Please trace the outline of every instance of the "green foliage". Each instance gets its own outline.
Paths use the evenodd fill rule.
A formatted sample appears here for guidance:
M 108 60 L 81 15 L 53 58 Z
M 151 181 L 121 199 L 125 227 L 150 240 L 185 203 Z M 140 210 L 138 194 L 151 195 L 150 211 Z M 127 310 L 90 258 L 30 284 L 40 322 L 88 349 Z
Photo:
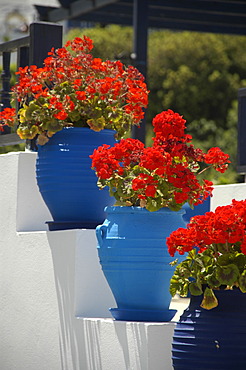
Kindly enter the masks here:
M 192 295 L 197 296 L 201 295 L 203 293 L 201 284 L 198 282 L 191 282 L 189 286 L 189 290 Z
M 24 151 L 25 149 L 25 144 L 19 144 L 15 145 L 12 145 L 0 147 L 0 154 L 4 154 L 9 152 L 13 152 Z
M 201 307 L 208 310 L 214 308 L 218 306 L 218 301 L 212 289 L 206 287 L 203 298 L 201 305 Z
M 152 118 L 163 110 L 171 109 L 183 115 L 187 122 L 187 130 L 193 137 L 195 145 L 205 150 L 213 146 L 218 146 L 224 151 L 230 154 L 232 163 L 226 174 L 211 174 L 210 179 L 215 183 L 223 184 L 241 181 L 243 180 L 236 172 L 237 117 L 237 90 L 246 85 L 246 63 L 245 36 L 220 35 L 191 32 L 178 32 L 151 30 L 149 34 L 148 63 L 148 86 L 150 90 L 149 99 L 149 105 L 147 113 L 147 145 L 151 145 L 151 132 L 150 125 Z M 131 63 L 130 56 L 132 49 L 132 28 L 111 25 L 103 28 L 98 27 L 89 29 L 76 29 L 67 34 L 67 40 L 85 34 L 93 39 L 95 44 L 95 54 L 104 59 L 109 58 L 116 59 L 123 56 L 123 61 Z
M 246 71 L 243 66 L 245 58 L 240 57 L 240 61 L 235 60 L 235 53 L 230 50 L 230 45 L 235 51 L 235 43 L 241 51 L 244 49 L 245 37 L 224 36 L 211 34 L 202 34 L 193 32 L 181 32 L 157 31 L 150 35 L 149 61 L 150 67 L 149 66 L 150 77 L 158 76 L 158 70 L 160 70 L 159 78 L 155 77 L 154 82 L 158 87 L 160 99 L 163 107 L 178 110 L 184 115 L 189 122 L 204 118 L 208 120 L 216 120 L 216 125 L 223 126 L 226 118 L 228 109 L 230 109 L 232 100 L 238 96 L 234 92 L 242 85 L 246 76 Z
M 177 293 L 183 296 L 187 296 L 188 291 L 193 295 L 203 295 L 203 299 L 201 307 L 208 309 L 215 308 L 218 304 L 217 300 L 213 292 L 213 289 L 218 289 L 223 286 L 227 286 L 229 288 L 235 286 L 239 287 L 242 292 L 246 292 L 246 274 L 245 270 L 246 264 L 246 255 L 239 252 L 237 246 L 231 246 L 229 250 L 216 258 L 216 254 L 218 254 L 218 245 L 211 245 L 210 248 L 199 254 L 194 248 L 189 252 L 185 260 L 177 265 L 173 276 L 170 282 L 170 292 L 173 297 Z M 209 286 L 204 291 L 203 286 Z
M 101 58 L 94 58 L 89 54 L 93 46 L 90 38 L 84 36 L 65 43 L 64 47 L 56 51 L 52 50 L 49 57 L 44 60 L 44 68 L 38 68 L 36 65 L 20 69 L 18 82 L 12 89 L 12 98 L 19 102 L 21 108 L 17 109 L 8 107 L 0 112 L 0 130 L 4 124 L 13 127 L 18 124 L 17 133 L 21 139 L 34 139 L 38 134 L 37 143 L 43 145 L 57 132 L 66 127 L 86 127 L 98 132 L 104 129 L 115 130 L 117 139 L 121 138 L 131 129 L 132 125 L 138 125 L 143 116 L 143 109 L 147 107 L 148 101 L 148 92 L 142 76 L 137 69 L 126 67 L 122 62 L 106 60 L 102 62 Z
M 80 37 L 83 35 L 85 35 L 93 40 L 94 46 L 92 53 L 95 57 L 99 57 L 106 60 L 106 59 L 113 60 L 117 59 L 121 59 L 122 62 L 130 64 L 130 55 L 132 52 L 132 27 L 123 27 L 116 25 L 111 25 L 104 28 L 98 26 L 94 28 L 88 28 L 84 29 L 76 28 L 78 29 L 73 29 L 67 34 L 65 38 L 65 42 L 72 39 L 76 37 Z
M 243 272 L 240 277 L 239 280 L 239 286 L 240 290 L 244 293 L 246 293 L 246 272 Z
M 182 114 L 187 121 L 187 130 L 193 137 L 194 145 L 205 150 L 213 146 L 218 146 L 224 151 L 230 154 L 232 163 L 225 174 L 211 173 L 210 178 L 214 183 L 224 184 L 242 181 L 242 179 L 236 172 L 237 124 L 237 89 L 246 86 L 246 61 L 245 36 L 220 35 L 191 32 L 173 32 L 165 30 L 149 30 L 148 67 L 149 105 L 147 113 L 147 145 L 151 145 L 152 132 L 150 123 L 153 117 L 158 113 L 169 108 Z M 77 36 L 80 37 L 84 34 L 93 39 L 95 45 L 93 52 L 95 56 L 105 59 L 120 59 L 125 63 L 132 63 L 130 56 L 133 50 L 133 33 L 131 27 L 122 27 L 115 25 L 83 29 L 73 29 L 65 36 L 65 41 L 70 40 Z M 11 66 L 12 76 L 14 76 L 14 66 Z

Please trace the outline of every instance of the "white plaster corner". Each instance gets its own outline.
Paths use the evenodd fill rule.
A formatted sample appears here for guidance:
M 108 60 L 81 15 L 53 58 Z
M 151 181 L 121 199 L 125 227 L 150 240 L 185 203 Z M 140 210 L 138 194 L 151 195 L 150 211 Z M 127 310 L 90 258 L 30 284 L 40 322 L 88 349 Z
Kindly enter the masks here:
M 116 307 L 116 303 L 102 271 L 99 261 L 99 258 L 97 252 L 97 242 L 94 228 L 91 230 L 80 230 L 77 234 L 75 265 L 75 315 L 83 317 L 111 317 L 109 310 L 110 307 Z
M 18 178 L 17 199 L 16 226 L 17 231 L 47 231 L 48 227 L 45 221 L 51 221 L 52 217 L 48 209 L 43 200 L 38 188 L 36 180 L 36 159 L 37 153 L 33 152 L 19 152 Z

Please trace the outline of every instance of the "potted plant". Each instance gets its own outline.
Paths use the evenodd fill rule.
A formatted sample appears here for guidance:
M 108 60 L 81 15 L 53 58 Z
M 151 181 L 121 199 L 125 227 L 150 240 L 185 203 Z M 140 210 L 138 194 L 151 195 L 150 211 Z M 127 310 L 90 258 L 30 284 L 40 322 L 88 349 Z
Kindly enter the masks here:
M 126 67 L 119 61 L 103 61 L 99 58 L 95 58 L 91 53 L 93 46 L 92 40 L 85 36 L 67 42 L 66 46 L 56 50 L 52 50 L 44 61 L 44 65 L 41 69 L 34 65 L 18 69 L 19 80 L 13 88 L 13 96 L 20 103 L 21 109 L 7 108 L 0 114 L 0 120 L 12 127 L 18 122 L 17 132 L 22 139 L 32 139 L 37 136 L 38 151 L 37 164 L 37 180 L 42 195 L 54 219 L 53 227 L 60 228 L 69 228 L 72 221 L 74 226 L 94 227 L 104 219 L 103 208 L 112 201 L 106 191 L 99 192 L 96 183 L 96 177 L 90 166 L 89 156 L 95 148 L 104 143 L 111 145 L 126 134 L 134 124 L 138 126 L 144 115 L 143 110 L 147 105 L 148 99 L 148 91 L 143 77 L 138 70 L 131 66 Z
M 178 113 L 168 110 L 157 115 L 153 120 L 153 124 L 155 136 L 152 147 L 146 147 L 140 141 L 130 138 L 122 140 L 111 147 L 104 145 L 95 150 L 92 156 L 92 166 L 95 170 L 98 177 L 98 187 L 103 188 L 108 186 L 110 194 L 116 201 L 115 206 L 106 208 L 107 218 L 103 224 L 97 227 L 98 251 L 103 270 L 115 297 L 118 307 L 110 310 L 114 317 L 122 320 L 129 319 L 141 321 L 167 321 L 176 313 L 169 310 L 171 296 L 168 292 L 169 282 L 173 272 L 170 263 L 173 259 L 169 256 L 165 244 L 165 240 L 172 231 L 185 224 L 182 218 L 184 212 L 182 207 L 187 201 L 191 206 L 202 203 L 212 192 L 212 182 L 205 179 L 199 180 L 199 176 L 206 168 L 213 167 L 218 171 L 225 172 L 230 158 L 218 148 L 212 148 L 206 154 L 195 148 L 191 143 L 192 136 L 185 134 L 185 121 Z
M 214 212 L 208 212 L 204 215 L 192 217 L 186 229 L 181 228 L 173 232 L 167 239 L 168 251 L 172 257 L 177 252 L 182 255 L 186 252 L 186 257 L 176 268 L 170 284 L 170 291 L 172 295 L 177 293 L 185 297 L 189 291 L 191 298 L 190 305 L 181 317 L 174 334 L 173 345 L 173 359 L 174 369 L 229 369 L 233 368 L 244 369 L 246 365 L 245 345 L 246 341 L 246 324 L 244 318 L 244 311 L 246 307 L 246 261 L 246 200 L 239 201 L 233 200 L 230 205 L 218 207 Z

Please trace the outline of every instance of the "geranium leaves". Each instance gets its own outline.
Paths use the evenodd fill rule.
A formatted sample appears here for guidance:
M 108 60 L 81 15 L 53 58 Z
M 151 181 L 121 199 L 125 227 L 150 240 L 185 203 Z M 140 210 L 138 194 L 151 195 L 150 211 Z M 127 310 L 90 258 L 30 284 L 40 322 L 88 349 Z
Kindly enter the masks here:
M 237 266 L 233 264 L 229 264 L 231 265 L 220 267 L 222 266 L 218 266 L 216 272 L 216 276 L 220 283 L 220 284 L 225 285 L 232 286 L 237 280 L 239 276 L 239 270 Z
M 204 294 L 203 299 L 201 305 L 202 308 L 209 310 L 214 308 L 218 306 L 218 301 L 212 289 L 210 288 L 206 288 Z
M 246 263 L 246 256 L 242 253 L 235 252 L 230 250 L 229 254 L 228 251 L 224 254 L 222 254 L 218 257 L 217 261 L 220 266 L 225 266 L 229 264 L 235 264 L 239 269 L 240 270 L 244 269 L 244 267 Z
M 241 293 L 246 293 L 246 200 L 237 201 L 233 199 L 230 205 L 220 206 L 213 211 L 208 212 L 203 215 L 199 215 L 192 217 L 186 228 L 180 228 L 171 233 L 167 239 L 167 246 L 170 255 L 174 257 L 176 252 L 183 254 L 188 252 L 186 259 L 176 268 L 175 275 L 178 276 L 178 284 L 173 286 L 182 291 L 182 284 L 186 286 L 189 280 L 189 290 L 192 295 L 197 295 L 206 288 L 202 304 L 203 308 L 210 309 L 217 306 L 216 291 L 222 289 L 240 289 Z M 182 272 L 189 266 L 189 275 L 186 274 L 182 276 Z
M 49 140 L 50 132 L 54 133 L 60 130 L 60 126 L 65 127 L 71 124 L 76 127 L 88 127 L 97 132 L 105 128 L 115 130 L 119 140 L 127 133 L 133 125 L 139 125 L 144 115 L 144 110 L 148 104 L 148 90 L 142 74 L 134 67 L 125 65 L 121 62 L 108 60 L 104 61 L 99 58 L 94 58 L 91 52 L 92 40 L 85 36 L 70 41 L 62 48 L 56 50 L 52 49 L 48 54 L 48 58 L 44 59 L 43 68 L 39 68 L 35 65 L 18 68 L 19 78 L 12 90 L 12 95 L 23 107 L 19 110 L 7 108 L 0 112 L 0 120 L 11 126 L 19 122 L 18 134 L 22 139 L 33 139 L 37 133 L 41 135 L 40 145 L 44 145 Z M 54 119 L 58 122 L 58 126 L 50 124 Z M 2 125 L 0 121 L 0 132 Z
M 189 290 L 192 295 L 197 296 L 201 295 L 203 293 L 202 286 L 202 285 L 196 282 L 191 282 L 189 286 Z
M 176 266 L 175 272 L 170 283 L 170 292 L 173 296 L 177 293 L 183 296 L 187 296 L 188 291 L 191 295 L 197 296 L 202 295 L 204 290 L 204 297 L 201 306 L 206 309 L 210 309 L 216 307 L 218 303 L 213 291 L 220 289 L 225 289 L 226 287 L 230 289 L 234 286 L 239 287 L 242 292 L 246 294 L 246 271 L 244 271 L 246 264 L 246 255 L 237 251 L 237 248 L 233 249 L 233 246 L 230 247 L 230 252 L 225 248 L 226 254 L 217 253 L 217 245 L 211 245 L 210 248 L 206 249 L 202 252 L 198 252 L 197 248 L 192 249 L 187 255 L 186 259 Z
M 244 293 L 246 293 L 246 271 L 244 271 L 241 275 L 239 279 L 239 286 L 240 290 Z
M 177 293 L 182 297 L 187 297 L 189 289 L 189 281 L 187 278 L 185 282 L 177 275 L 174 275 L 170 281 L 170 288 L 169 290 L 172 297 Z
M 214 274 L 208 275 L 207 280 L 207 284 L 212 288 L 216 288 L 220 286 L 221 284 L 221 283 L 216 276 L 216 272 L 212 273 Z
M 222 285 L 234 286 L 237 281 L 241 290 L 246 292 L 246 281 L 244 275 L 244 271 L 246 264 L 246 256 L 242 253 L 234 252 L 228 253 L 221 255 L 218 259 L 218 267 L 216 270 L 216 277 Z

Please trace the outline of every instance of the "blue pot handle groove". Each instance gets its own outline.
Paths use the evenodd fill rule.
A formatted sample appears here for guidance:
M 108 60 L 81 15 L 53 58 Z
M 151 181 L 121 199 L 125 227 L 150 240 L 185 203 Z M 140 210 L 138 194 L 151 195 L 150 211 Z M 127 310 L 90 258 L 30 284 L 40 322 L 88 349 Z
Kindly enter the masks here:
M 102 248 L 103 246 L 103 242 L 106 236 L 107 226 L 103 224 L 104 225 L 98 225 L 96 228 L 96 236 L 100 247 Z

